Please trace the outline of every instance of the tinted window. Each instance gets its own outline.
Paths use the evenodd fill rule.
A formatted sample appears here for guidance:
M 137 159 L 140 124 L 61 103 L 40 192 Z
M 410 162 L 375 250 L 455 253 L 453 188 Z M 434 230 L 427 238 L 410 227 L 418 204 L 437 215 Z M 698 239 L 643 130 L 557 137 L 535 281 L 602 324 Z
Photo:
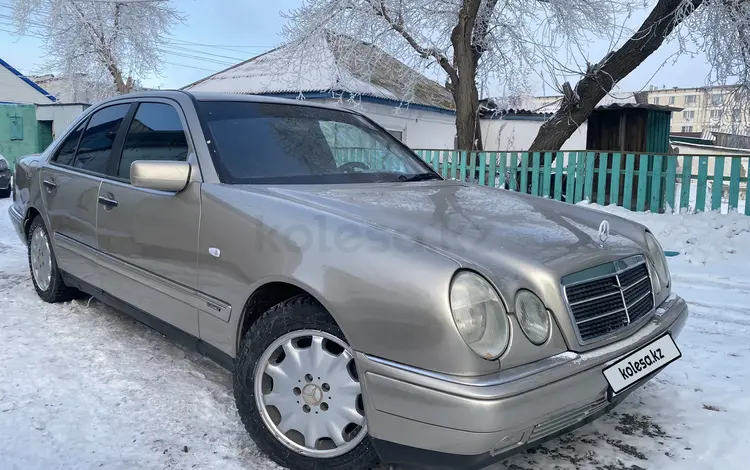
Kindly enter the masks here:
M 125 142 L 118 170 L 118 177 L 129 180 L 131 162 L 138 160 L 153 160 L 186 161 L 188 152 L 187 139 L 179 116 L 175 108 L 167 104 L 153 103 L 142 103 L 139 107 L 129 129 Z
M 203 122 L 207 124 L 213 141 L 212 155 L 221 180 L 227 183 L 282 183 L 338 183 L 395 181 L 400 177 L 430 172 L 429 168 L 391 136 L 360 116 L 341 111 L 306 106 L 224 101 L 220 102 L 199 102 Z
M 102 174 L 106 174 L 107 165 L 116 136 L 123 120 L 131 104 L 123 104 L 108 107 L 100 110 L 93 114 L 81 139 L 74 165 L 75 167 Z
M 70 133 L 61 146 L 53 160 L 54 161 L 62 165 L 72 165 L 76 149 L 80 136 L 83 131 L 85 124 L 85 122 L 79 125 L 74 131 Z

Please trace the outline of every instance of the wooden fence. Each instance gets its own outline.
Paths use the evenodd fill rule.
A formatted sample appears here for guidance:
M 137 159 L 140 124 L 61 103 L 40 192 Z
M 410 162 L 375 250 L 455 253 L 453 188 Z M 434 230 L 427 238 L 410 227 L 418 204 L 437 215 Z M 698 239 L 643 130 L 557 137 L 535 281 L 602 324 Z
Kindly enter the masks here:
M 474 152 L 420 149 L 415 152 L 444 177 L 525 192 L 536 195 L 574 203 L 586 200 L 602 205 L 615 204 L 631 210 L 659 212 L 686 210 L 695 211 L 720 210 L 739 210 L 750 216 L 750 204 L 745 204 L 750 156 L 706 155 L 664 155 L 621 153 L 600 151 L 540 152 Z

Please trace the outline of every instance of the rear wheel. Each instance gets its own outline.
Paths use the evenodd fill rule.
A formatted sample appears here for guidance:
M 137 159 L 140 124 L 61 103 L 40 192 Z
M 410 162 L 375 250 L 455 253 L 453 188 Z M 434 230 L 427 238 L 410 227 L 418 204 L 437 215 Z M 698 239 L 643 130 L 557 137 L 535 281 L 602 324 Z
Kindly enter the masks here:
M 326 469 L 349 470 L 378 468 L 379 461 L 368 436 L 363 406 L 362 392 L 351 349 L 338 326 L 323 307 L 309 296 L 299 296 L 273 307 L 254 323 L 247 335 L 235 363 L 234 386 L 237 408 L 248 432 L 259 447 L 278 464 L 293 469 Z
M 37 293 L 42 300 L 52 303 L 71 300 L 80 295 L 79 291 L 64 284 L 54 254 L 47 230 L 41 217 L 36 215 L 29 228 L 28 259 L 32 280 Z

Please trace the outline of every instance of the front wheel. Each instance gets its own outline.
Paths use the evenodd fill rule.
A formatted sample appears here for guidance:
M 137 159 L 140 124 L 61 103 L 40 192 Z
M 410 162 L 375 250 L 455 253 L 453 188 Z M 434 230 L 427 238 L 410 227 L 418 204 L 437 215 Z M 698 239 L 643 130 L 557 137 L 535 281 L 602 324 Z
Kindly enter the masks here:
M 237 408 L 247 430 L 260 449 L 279 464 L 294 470 L 324 469 L 345 470 L 371 469 L 379 467 L 379 461 L 367 434 L 361 386 L 351 350 L 337 324 L 323 307 L 309 296 L 298 296 L 274 306 L 255 322 L 247 334 L 235 363 L 234 389 Z

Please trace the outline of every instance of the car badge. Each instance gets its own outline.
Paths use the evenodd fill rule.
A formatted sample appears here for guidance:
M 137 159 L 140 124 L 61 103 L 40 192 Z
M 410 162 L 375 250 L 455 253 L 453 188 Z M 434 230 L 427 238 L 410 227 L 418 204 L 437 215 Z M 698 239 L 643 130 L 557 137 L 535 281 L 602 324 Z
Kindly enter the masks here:
M 609 237 L 610 233 L 610 226 L 608 221 L 605 220 L 600 223 L 598 234 L 600 243 L 598 244 L 603 248 L 605 243 Z

